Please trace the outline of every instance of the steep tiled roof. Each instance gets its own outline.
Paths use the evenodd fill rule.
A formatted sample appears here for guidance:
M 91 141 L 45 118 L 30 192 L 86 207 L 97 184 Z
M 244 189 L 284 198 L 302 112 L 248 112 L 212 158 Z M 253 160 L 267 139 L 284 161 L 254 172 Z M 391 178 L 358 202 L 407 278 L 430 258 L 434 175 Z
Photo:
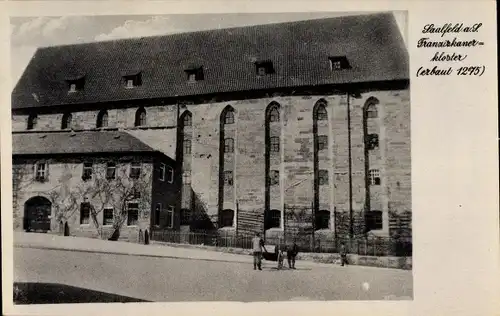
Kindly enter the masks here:
M 131 135 L 125 132 L 119 131 L 85 131 L 81 132 L 33 133 L 14 133 L 12 143 L 12 155 L 32 155 L 55 154 L 83 154 L 96 153 L 133 152 L 140 153 L 149 152 L 155 152 L 155 150 Z
M 131 39 L 43 48 L 38 49 L 13 92 L 13 108 L 103 102 L 124 100 L 185 96 L 261 89 L 394 80 L 407 80 L 409 76 L 407 51 L 392 13 L 383 13 L 273 24 Z M 141 71 L 142 85 L 132 89 L 126 89 L 121 82 L 122 75 Z M 352 69 L 331 72 L 328 57 L 346 56 Z M 275 74 L 263 77 L 256 76 L 255 61 L 272 60 Z M 188 82 L 185 70 L 194 65 L 203 65 L 204 81 Z M 81 78 L 85 78 L 84 91 L 69 94 L 66 80 Z

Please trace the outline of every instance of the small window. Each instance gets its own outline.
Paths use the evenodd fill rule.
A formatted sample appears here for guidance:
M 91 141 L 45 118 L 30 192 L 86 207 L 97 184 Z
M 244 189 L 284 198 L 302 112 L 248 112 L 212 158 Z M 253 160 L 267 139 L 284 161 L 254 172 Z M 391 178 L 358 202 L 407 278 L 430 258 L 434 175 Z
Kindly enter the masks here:
M 115 179 L 116 175 L 116 163 L 112 162 L 108 162 L 107 165 L 106 173 L 106 177 L 108 180 Z
M 224 209 L 221 213 L 221 217 L 220 224 L 221 222 L 221 227 L 233 227 L 234 215 L 234 211 L 230 209 Z
M 318 121 L 320 121 L 327 120 L 328 118 L 327 112 L 325 106 L 323 105 L 321 105 L 317 107 L 315 115 L 315 119 Z
M 224 171 L 224 184 L 228 186 L 232 186 L 233 184 L 233 172 L 231 171 Z
M 82 77 L 82 78 L 74 80 L 68 80 L 66 81 L 68 85 L 68 93 L 75 93 L 84 89 L 85 82 L 85 78 Z
M 328 137 L 325 135 L 318 135 L 317 138 L 317 150 L 319 151 L 326 150 L 328 147 Z
M 101 110 L 103 111 L 100 111 L 97 118 L 96 127 L 99 128 L 108 127 L 108 112 L 105 110 Z
M 326 210 L 320 210 L 316 212 L 315 217 L 315 228 L 316 230 L 325 229 L 329 229 L 330 223 L 330 211 Z
M 83 168 L 82 179 L 85 181 L 89 180 L 92 178 L 93 168 L 93 164 L 90 162 L 86 162 L 83 164 Z
M 166 165 L 164 163 L 160 163 L 159 170 L 159 180 L 161 181 L 165 181 L 166 169 Z
M 38 118 L 36 114 L 31 114 L 33 115 L 29 115 L 27 124 L 27 128 L 28 130 L 32 130 L 36 128 L 38 120 Z
M 369 181 L 370 185 L 380 185 L 381 183 L 380 177 L 380 173 L 378 169 L 372 169 L 370 170 L 369 171 Z
M 105 208 L 103 212 L 103 225 L 108 226 L 109 226 L 113 225 L 114 217 L 114 212 L 112 208 Z
M 263 76 L 276 73 L 275 72 L 275 70 L 271 61 L 261 61 L 255 63 L 256 70 L 256 74 L 259 76 Z
M 181 223 L 179 224 L 184 225 L 189 225 L 191 222 L 191 211 L 188 209 L 181 209 L 181 217 L 180 219 Z
M 130 226 L 136 226 L 138 223 L 139 207 L 138 203 L 128 203 L 127 216 L 127 225 Z
M 184 114 L 183 119 L 183 127 L 188 127 L 192 126 L 192 115 L 188 113 L 186 114 Z
M 273 152 L 279 152 L 280 150 L 280 141 L 279 137 L 271 137 L 270 140 L 270 151 Z
M 279 110 L 275 107 L 274 107 L 270 110 L 269 115 L 269 122 L 279 122 L 280 120 L 280 115 Z
M 203 67 L 198 67 L 194 68 L 186 69 L 185 71 L 187 75 L 187 80 L 190 82 L 194 82 L 204 80 L 204 74 Z
M 91 206 L 90 203 L 81 203 L 80 208 L 80 224 L 83 225 L 88 225 L 90 221 L 90 210 Z
M 369 118 L 377 118 L 378 116 L 377 104 L 372 103 L 368 105 L 366 109 L 366 117 Z
M 370 211 L 366 213 L 366 222 L 367 230 L 376 230 L 383 229 L 383 225 L 382 212 L 380 211 Z
M 327 185 L 328 183 L 328 171 L 326 170 L 319 170 L 318 173 L 318 184 L 321 185 Z
M 39 182 L 43 182 L 47 180 L 48 179 L 47 174 L 48 176 L 48 164 L 44 162 L 40 162 L 35 164 L 35 180 Z
M 146 110 L 143 108 L 139 108 L 136 112 L 135 123 L 135 127 L 146 126 L 147 123 L 146 118 Z
M 233 124 L 234 122 L 234 111 L 229 110 L 229 111 L 226 112 L 224 118 L 224 124 Z
M 169 183 L 173 183 L 174 181 L 174 170 L 171 166 L 167 166 L 167 182 Z
M 139 74 L 129 75 L 123 76 L 123 80 L 125 88 L 129 89 L 143 85 L 142 84 L 142 75 L 141 73 L 137 73 Z
M 153 219 L 153 225 L 159 226 L 160 224 L 160 216 L 162 208 L 162 204 L 161 203 L 157 203 L 155 207 L 155 209 Z
M 183 142 L 183 153 L 184 155 L 188 155 L 191 154 L 191 144 L 192 144 L 190 139 L 184 139 Z
M 139 179 L 141 174 L 141 163 L 136 162 L 132 162 L 134 163 L 131 163 L 130 168 L 129 177 L 133 179 Z
M 281 227 L 281 211 L 274 209 L 273 210 L 269 210 L 265 212 L 265 228 L 266 230 L 272 228 L 277 228 Z
M 234 139 L 230 138 L 226 138 L 225 140 L 224 138 L 224 153 L 233 153 L 234 151 Z
M 279 171 L 277 170 L 272 170 L 271 169 L 269 178 L 270 176 L 269 182 L 270 180 L 270 185 L 278 185 L 279 183 Z
M 174 208 L 173 206 L 169 206 L 167 212 L 167 227 L 169 228 L 173 228 L 174 224 Z
M 191 172 L 189 171 L 184 171 L 184 172 L 182 176 L 183 180 L 183 184 L 191 184 Z
M 346 69 L 350 69 L 351 67 L 346 57 L 347 56 L 335 56 L 329 58 L 330 62 L 330 66 L 332 71 L 334 71 Z
M 368 134 L 367 137 L 366 141 L 366 145 L 368 150 L 372 150 L 375 149 L 379 147 L 379 139 L 378 134 Z
M 141 198 L 141 192 L 135 185 L 133 188 L 132 186 L 130 193 L 130 197 L 131 199 L 135 199 L 136 200 Z
M 63 116 L 62 120 L 61 129 L 68 129 L 72 128 L 72 114 L 70 113 L 65 113 Z

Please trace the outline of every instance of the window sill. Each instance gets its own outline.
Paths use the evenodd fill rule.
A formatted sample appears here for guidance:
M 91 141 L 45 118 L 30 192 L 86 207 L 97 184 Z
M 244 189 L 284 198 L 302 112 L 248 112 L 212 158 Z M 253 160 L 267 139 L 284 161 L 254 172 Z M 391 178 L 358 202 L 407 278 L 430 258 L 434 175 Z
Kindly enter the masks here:
M 90 224 L 80 224 L 80 227 L 86 227 L 84 228 L 89 227 L 90 227 Z

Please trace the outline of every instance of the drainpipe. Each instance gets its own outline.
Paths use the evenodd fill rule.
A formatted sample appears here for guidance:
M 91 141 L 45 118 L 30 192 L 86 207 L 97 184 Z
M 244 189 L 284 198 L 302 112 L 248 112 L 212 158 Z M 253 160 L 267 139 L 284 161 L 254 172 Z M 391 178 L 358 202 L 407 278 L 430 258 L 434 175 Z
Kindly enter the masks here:
M 351 240 L 354 234 L 353 219 L 353 208 L 352 185 L 352 165 L 351 132 L 351 124 L 350 101 L 350 93 L 348 92 L 346 93 L 347 99 L 347 112 L 348 134 L 348 162 L 349 184 L 349 236 Z

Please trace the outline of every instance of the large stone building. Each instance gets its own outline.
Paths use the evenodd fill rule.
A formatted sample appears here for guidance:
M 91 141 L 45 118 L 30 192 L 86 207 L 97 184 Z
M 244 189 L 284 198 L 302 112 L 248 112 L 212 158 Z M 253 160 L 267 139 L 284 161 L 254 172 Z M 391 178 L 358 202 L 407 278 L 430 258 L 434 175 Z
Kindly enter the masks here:
M 14 134 L 22 134 L 71 129 L 75 134 L 112 128 L 128 133 L 166 156 L 175 157 L 181 189 L 177 209 L 181 231 L 215 229 L 228 234 L 242 234 L 265 231 L 266 236 L 288 233 L 331 237 L 369 233 L 382 236 L 411 234 L 410 117 L 408 53 L 393 14 L 382 13 L 274 24 L 64 46 L 41 48 L 35 54 L 13 92 L 12 105 Z

